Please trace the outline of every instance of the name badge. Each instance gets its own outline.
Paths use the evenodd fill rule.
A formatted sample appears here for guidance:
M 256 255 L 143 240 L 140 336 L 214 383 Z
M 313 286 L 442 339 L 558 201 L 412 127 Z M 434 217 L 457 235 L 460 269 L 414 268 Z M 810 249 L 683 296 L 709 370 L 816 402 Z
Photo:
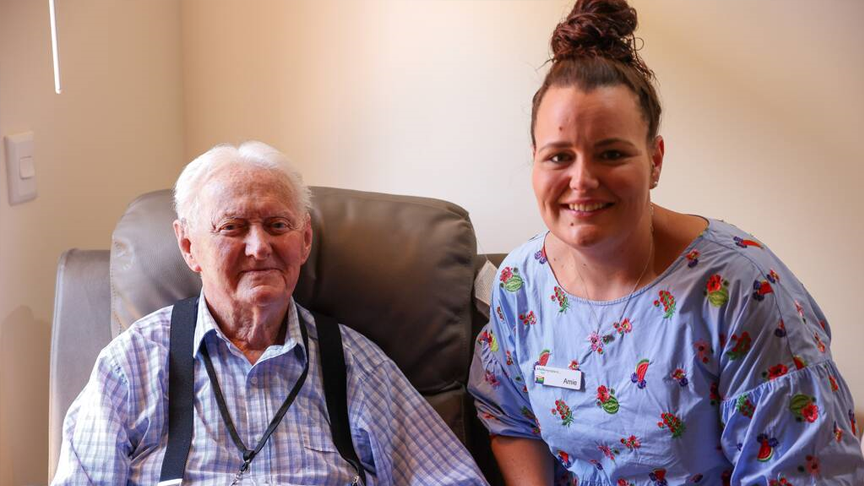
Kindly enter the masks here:
M 583 386 L 583 379 L 582 372 L 578 370 L 566 369 L 537 365 L 534 370 L 535 378 L 535 383 L 541 384 L 545 386 L 549 386 L 565 388 L 576 390 L 581 390 Z

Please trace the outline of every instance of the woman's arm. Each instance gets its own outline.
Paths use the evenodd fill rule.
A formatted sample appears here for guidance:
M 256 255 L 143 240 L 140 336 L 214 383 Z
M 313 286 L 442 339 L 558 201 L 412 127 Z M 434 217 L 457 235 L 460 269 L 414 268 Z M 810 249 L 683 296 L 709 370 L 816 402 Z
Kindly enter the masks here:
M 496 435 L 491 438 L 492 450 L 507 485 L 532 486 L 550 486 L 553 482 L 554 460 L 550 453 L 547 445 L 541 440 Z
M 864 485 L 864 458 L 857 438 L 852 395 L 830 355 L 830 330 L 824 315 L 808 292 L 787 267 L 763 245 L 735 251 L 747 252 L 748 259 L 730 258 L 722 278 L 730 280 L 729 299 L 726 305 L 728 343 L 717 359 L 719 370 L 720 420 L 725 425 L 721 434 L 721 445 L 725 454 L 734 467 L 729 478 L 732 484 L 752 484 L 769 478 L 778 484 Z

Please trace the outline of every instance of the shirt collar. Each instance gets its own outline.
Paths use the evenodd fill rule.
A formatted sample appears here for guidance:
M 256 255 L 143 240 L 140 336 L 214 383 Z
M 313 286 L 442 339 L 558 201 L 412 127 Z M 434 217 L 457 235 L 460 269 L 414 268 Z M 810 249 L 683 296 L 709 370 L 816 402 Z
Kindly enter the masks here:
M 222 332 L 207 306 L 203 289 L 202 288 L 199 298 L 198 311 L 193 343 L 193 356 L 196 358 L 206 336 L 214 334 L 225 343 L 232 352 L 242 355 L 240 351 Z M 292 296 L 289 306 L 287 316 L 287 330 L 285 343 L 281 345 L 273 345 L 261 356 L 261 360 L 284 354 L 298 346 L 308 357 L 308 351 L 304 349 L 298 314 L 299 305 L 295 303 Z M 308 312 L 301 309 L 304 314 L 304 319 L 307 323 L 311 322 Z

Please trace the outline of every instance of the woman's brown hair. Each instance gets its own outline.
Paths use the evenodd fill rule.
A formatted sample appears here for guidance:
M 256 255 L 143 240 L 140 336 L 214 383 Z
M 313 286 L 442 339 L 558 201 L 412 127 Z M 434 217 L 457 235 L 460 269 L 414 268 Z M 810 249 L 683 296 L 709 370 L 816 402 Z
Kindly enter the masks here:
M 641 111 L 648 125 L 647 137 L 649 144 L 656 138 L 659 128 L 661 108 L 658 96 L 653 84 L 655 76 L 638 54 L 634 32 L 637 26 L 637 12 L 624 0 L 578 0 L 567 18 L 557 25 L 552 35 L 551 44 L 553 54 L 551 68 L 533 99 L 531 126 L 532 145 L 536 145 L 534 134 L 538 109 L 545 94 L 551 86 L 576 86 L 585 92 L 604 86 L 627 85 L 638 97 Z

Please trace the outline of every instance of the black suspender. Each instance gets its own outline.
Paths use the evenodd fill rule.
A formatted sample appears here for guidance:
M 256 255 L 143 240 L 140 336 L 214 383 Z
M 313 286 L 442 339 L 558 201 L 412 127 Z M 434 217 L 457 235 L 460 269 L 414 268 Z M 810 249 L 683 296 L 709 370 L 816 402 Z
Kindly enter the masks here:
M 358 478 L 364 486 L 366 482 L 365 472 L 356 454 L 352 440 L 349 422 L 347 392 L 347 384 L 344 353 L 339 326 L 334 318 L 314 313 L 318 335 L 319 351 L 321 356 L 322 376 L 332 438 L 341 456 L 354 467 L 358 475 L 354 482 L 356 485 Z
M 168 430 L 169 438 L 166 453 L 162 464 L 159 486 L 169 486 L 180 485 L 184 473 L 191 442 L 193 430 L 194 382 L 194 360 L 193 351 L 194 331 L 197 319 L 196 311 L 198 298 L 194 297 L 177 302 L 173 307 L 171 319 L 169 349 Z
M 169 347 L 169 364 L 168 377 L 169 383 L 168 444 L 161 471 L 159 486 L 181 486 L 191 443 L 193 428 L 194 382 L 194 362 L 193 351 L 194 331 L 197 319 L 197 297 L 176 302 L 172 312 Z M 358 471 L 353 484 L 366 484 L 365 470 L 359 460 L 352 442 L 347 403 L 347 384 L 344 354 L 339 327 L 335 319 L 314 312 L 318 334 L 325 396 L 333 441 L 342 457 Z

